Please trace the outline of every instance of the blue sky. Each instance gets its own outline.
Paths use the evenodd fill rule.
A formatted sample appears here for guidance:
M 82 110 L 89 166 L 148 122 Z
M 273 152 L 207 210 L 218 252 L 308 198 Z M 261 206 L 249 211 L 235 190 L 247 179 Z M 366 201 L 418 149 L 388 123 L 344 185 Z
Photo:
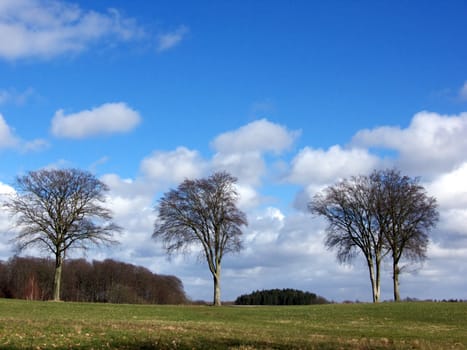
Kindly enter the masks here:
M 463 1 L 196 1 L 83 1 L 1 0 L 0 9 L 0 190 L 10 193 L 14 176 L 45 167 L 77 167 L 91 171 L 110 186 L 109 201 L 117 220 L 124 228 L 119 248 L 91 250 L 84 255 L 89 259 L 114 258 L 145 266 L 158 273 L 179 275 L 190 298 L 211 300 L 211 279 L 206 266 L 194 254 L 167 260 L 160 245 L 150 238 L 155 215 L 152 209 L 159 196 L 185 178 L 205 176 L 216 170 L 227 170 L 239 178 L 240 206 L 247 213 L 250 224 L 244 235 L 246 250 L 224 261 L 223 298 L 227 300 L 256 289 L 289 287 L 312 291 L 331 299 L 372 299 L 366 268 L 358 258 L 351 267 L 338 265 L 333 254 L 323 247 L 325 223 L 305 212 L 306 204 L 314 193 L 344 177 L 367 173 L 376 168 L 395 167 L 412 176 L 420 176 L 429 193 L 439 198 L 441 221 L 433 234 L 425 265 L 401 277 L 401 296 L 428 298 L 467 298 L 465 276 L 467 253 L 467 63 L 467 4 Z M 0 259 L 7 259 L 13 253 L 6 232 L 0 242 Z M 387 265 L 383 282 L 383 298 L 391 298 L 390 269 Z M 0 213 L 0 227 L 5 233 L 9 227 L 8 218 Z

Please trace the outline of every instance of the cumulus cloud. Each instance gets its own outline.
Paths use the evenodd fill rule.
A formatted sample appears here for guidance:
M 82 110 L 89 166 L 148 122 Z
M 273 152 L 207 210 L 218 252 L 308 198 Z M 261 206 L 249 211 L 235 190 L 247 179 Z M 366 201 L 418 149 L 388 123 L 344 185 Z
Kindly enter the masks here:
M 256 144 L 252 143 L 247 152 L 241 153 L 242 149 L 234 148 L 233 152 L 217 153 L 210 159 L 204 159 L 199 152 L 181 146 L 171 152 L 156 151 L 144 158 L 140 165 L 140 176 L 136 179 L 121 179 L 118 175 L 108 174 L 102 178 L 110 187 L 112 192 L 109 201 L 114 209 L 118 222 L 124 223 L 126 228 L 130 224 L 131 234 L 124 233 L 120 239 L 128 249 L 117 253 L 120 259 L 127 259 L 150 266 L 156 271 L 173 273 L 183 279 L 186 288 L 189 293 L 196 293 L 198 297 L 204 297 L 202 293 L 206 286 L 211 284 L 211 277 L 202 264 L 192 264 L 196 256 L 192 254 L 189 258 L 173 260 L 167 264 L 165 253 L 158 243 L 151 240 L 150 236 L 155 218 L 155 214 L 152 207 L 159 191 L 164 191 L 188 178 L 197 178 L 205 176 L 212 170 L 227 170 L 242 180 L 235 186 L 240 196 L 238 207 L 248 213 L 256 210 L 262 202 L 261 197 L 257 189 L 258 181 L 255 180 L 259 174 L 264 172 L 266 164 L 262 156 L 263 151 L 275 154 L 290 146 L 296 135 L 281 127 L 277 128 L 271 123 L 263 121 L 259 124 L 274 132 L 270 133 L 271 140 L 279 139 L 279 145 L 272 146 L 266 142 Z M 271 238 L 275 243 L 279 234 L 276 225 L 285 219 L 279 209 L 268 208 L 263 216 L 263 222 L 271 223 Z M 255 138 L 248 128 L 242 128 L 237 136 Z M 236 273 L 225 263 L 226 279 Z M 264 232 L 255 241 L 259 248 L 264 241 Z M 226 291 L 227 298 L 233 298 L 237 290 Z M 253 271 L 264 267 L 253 264 Z M 244 277 L 242 272 L 235 281 L 241 281 Z M 265 252 L 272 246 L 264 247 Z M 207 291 L 206 299 L 210 298 Z M 227 141 L 222 144 L 227 147 Z M 278 264 L 272 264 L 277 268 Z
M 114 237 L 121 243 L 110 250 L 102 250 L 102 248 L 94 247 L 86 252 L 76 252 L 75 257 L 79 257 L 83 253 L 89 257 L 99 260 L 110 258 L 148 267 L 155 271 L 154 262 L 164 258 L 164 254 L 161 250 L 157 250 L 156 244 L 151 238 L 155 217 L 156 217 L 153 206 L 153 200 L 155 193 L 155 189 L 153 185 L 139 178 L 135 179 L 123 178 L 116 174 L 105 174 L 99 179 L 107 184 L 110 190 L 107 194 L 106 205 L 112 212 L 114 217 L 114 221 L 122 227 L 123 231 Z M 173 273 L 168 267 L 165 273 Z
M 440 299 L 461 298 L 465 298 L 465 292 L 467 289 L 467 282 L 465 278 L 465 264 L 462 262 L 467 255 L 466 242 L 462 245 L 458 245 L 457 249 L 447 248 L 438 242 L 431 242 L 428 248 L 428 259 L 423 265 L 421 269 L 415 273 L 411 274 L 401 274 L 401 285 L 406 295 L 414 296 L 420 299 L 430 299 L 435 298 Z M 428 284 L 431 287 L 427 288 Z
M 467 184 L 465 180 L 467 177 L 467 160 L 462 165 L 450 172 L 445 173 L 436 177 L 425 185 L 428 194 L 435 197 L 439 205 L 440 221 L 433 235 L 434 240 L 445 248 L 450 250 L 453 257 L 459 249 L 467 246 L 467 230 L 465 223 L 467 220 Z
M 134 20 L 124 17 L 116 9 L 110 9 L 104 13 L 83 10 L 76 4 L 54 0 L 3 0 L 0 5 L 0 57 L 10 60 L 33 57 L 48 58 L 68 53 L 78 53 L 105 38 L 112 38 L 118 41 L 125 41 L 142 36 L 143 32 L 136 24 Z
M 208 300 L 212 297 L 212 278 L 204 263 L 194 264 L 196 256 L 178 257 L 167 263 L 163 249 L 150 238 L 154 216 L 151 205 L 157 191 L 179 183 L 185 179 L 206 176 L 209 170 L 229 170 L 240 179 L 237 189 L 240 195 L 239 207 L 247 213 L 249 224 L 244 230 L 244 250 L 238 254 L 226 256 L 223 263 L 223 299 L 232 301 L 236 296 L 260 289 L 288 287 L 311 291 L 335 300 L 371 300 L 371 291 L 366 264 L 359 256 L 351 265 L 339 265 L 333 251 L 326 250 L 323 244 L 326 222 L 305 211 L 294 211 L 279 197 L 273 206 L 264 207 L 263 196 L 269 191 L 281 191 L 291 183 L 260 183 L 259 176 L 267 172 L 270 159 L 264 159 L 264 152 L 270 152 L 273 159 L 281 157 L 281 152 L 290 147 L 294 137 L 285 127 L 271 128 L 270 141 L 259 133 L 250 132 L 259 125 L 272 126 L 265 120 L 251 123 L 233 131 L 222 134 L 211 143 L 216 151 L 211 159 L 203 159 L 199 152 L 182 147 L 166 152 L 156 151 L 141 161 L 141 178 L 136 180 L 122 179 L 115 175 L 105 177 L 105 182 L 115 190 L 111 199 L 121 223 L 128 223 L 130 228 L 122 237 L 122 246 L 129 247 L 114 253 L 117 258 L 145 265 L 158 272 L 174 274 L 181 278 L 189 295 Z M 466 270 L 459 262 L 465 255 L 467 232 L 464 227 L 467 219 L 467 189 L 463 180 L 467 175 L 467 160 L 459 155 L 459 166 L 443 171 L 428 179 L 422 178 L 429 194 L 437 197 L 440 207 L 441 219 L 437 229 L 431 235 L 432 242 L 428 249 L 428 259 L 421 270 L 401 275 L 401 290 L 403 297 L 434 298 L 461 297 L 466 283 L 460 278 Z M 385 160 L 372 151 L 371 147 L 352 145 L 348 147 L 337 145 L 324 149 L 305 147 L 298 152 L 291 162 L 287 180 L 299 186 L 291 189 L 299 190 L 303 204 L 317 191 L 343 177 L 367 173 L 386 165 Z M 383 264 L 382 299 L 390 299 L 392 290 L 390 267 Z M 440 119 L 442 125 L 456 135 L 458 126 L 446 127 L 453 119 Z M 428 153 L 433 146 L 436 153 L 435 141 L 425 146 Z M 433 289 L 426 290 L 426 283 L 437 282 Z M 444 160 L 435 158 L 433 166 Z M 403 147 L 394 142 L 393 147 Z M 414 126 L 412 132 L 421 128 Z M 435 129 L 443 129 L 439 124 Z
M 224 133 L 215 138 L 212 144 L 215 150 L 220 153 L 225 154 L 248 152 L 269 152 L 280 153 L 291 146 L 300 133 L 299 131 L 290 131 L 283 126 L 269 121 L 265 119 L 261 119 L 250 123 L 236 130 Z
M 363 130 L 357 133 L 352 140 L 352 144 L 362 147 L 387 149 L 399 152 L 397 161 L 403 169 L 413 173 L 419 173 L 434 174 L 453 169 L 464 161 L 467 150 L 467 113 L 462 113 L 458 115 L 443 115 L 425 111 L 416 114 L 407 128 L 388 126 Z
M 19 144 L 19 139 L 14 135 L 12 130 L 8 124 L 6 122 L 2 114 L 0 114 L 0 149 L 5 148 L 10 148 L 15 147 Z
M 172 183 L 178 184 L 188 178 L 190 179 L 197 178 L 203 175 L 207 165 L 200 155 L 199 152 L 182 147 L 178 147 L 176 150 L 168 152 L 157 151 L 148 157 L 144 158 L 141 163 L 141 170 L 144 175 L 152 181 L 156 181 L 163 184 Z
M 241 183 L 252 185 L 258 185 L 262 176 L 265 172 L 267 168 L 264 158 L 264 153 L 271 153 L 276 156 L 290 148 L 300 133 L 299 131 L 291 131 L 281 125 L 269 121 L 265 119 L 261 119 L 250 123 L 235 130 L 224 133 L 215 138 L 211 144 L 216 152 L 212 161 L 214 168 L 228 171 L 238 178 Z
M 48 147 L 49 143 L 44 139 L 24 140 L 19 137 L 15 135 L 13 128 L 10 127 L 5 120 L 2 114 L 0 112 L 0 150 L 7 148 L 17 150 L 23 153 L 27 153 L 36 151 L 40 151 Z
M 189 31 L 188 27 L 182 25 L 175 30 L 171 32 L 167 32 L 159 35 L 157 42 L 157 51 L 162 52 L 170 49 L 178 45 L 182 41 Z
M 234 153 L 226 154 L 218 153 L 213 157 L 212 162 L 214 169 L 219 170 L 226 171 L 238 178 L 239 182 L 247 184 L 258 185 L 260 181 L 260 177 L 265 173 L 266 165 L 260 152 L 246 152 L 244 153 Z
M 305 259 L 313 260 L 313 254 L 322 253 L 322 243 L 323 235 L 322 222 L 313 220 L 312 216 L 301 213 L 293 213 L 285 214 L 279 207 L 267 207 L 263 209 L 255 212 L 250 212 L 249 218 L 249 225 L 244 231 L 245 250 L 240 254 L 243 258 L 231 263 L 235 266 L 253 269 L 273 267 L 279 268 L 283 266 L 284 262 L 291 265 L 296 264 L 303 263 Z M 291 277 L 283 275 L 283 278 Z
M 299 152 L 292 161 L 290 173 L 288 180 L 294 183 L 304 185 L 308 185 L 312 184 L 317 185 L 327 184 L 336 180 L 354 175 L 367 174 L 377 167 L 380 161 L 376 156 L 370 154 L 366 149 L 360 148 L 353 148 L 345 149 L 338 145 L 334 145 L 327 150 L 306 147 Z
M 6 234 L 12 230 L 11 219 L 8 213 L 4 210 L 0 210 L 0 234 L 2 234 L 5 239 L 0 239 L 0 261 L 4 256 L 8 256 L 12 247 L 8 242 L 9 238 L 6 238 Z M 15 195 L 15 190 L 10 186 L 1 182 L 0 183 L 0 208 L 4 201 L 11 195 Z
M 148 184 L 142 181 L 129 178 L 121 178 L 119 175 L 110 173 L 102 176 L 101 179 L 104 183 L 108 185 L 111 190 L 111 194 L 130 198 L 139 197 L 143 197 L 150 198 L 154 195 L 148 189 Z
M 90 110 L 86 110 L 76 113 L 65 115 L 63 110 L 57 111 L 52 120 L 51 132 L 57 137 L 79 139 L 101 134 L 121 133 L 130 131 L 140 123 L 141 118 L 138 112 L 130 108 L 124 103 L 107 103 Z
M 323 248 L 324 226 L 322 222 L 302 213 L 292 213 L 286 214 L 276 207 L 268 207 L 256 214 L 249 214 L 249 225 L 245 230 L 244 236 L 245 248 L 238 256 L 229 255 L 225 258 L 223 283 L 225 295 L 233 297 L 256 290 L 274 288 L 294 288 L 315 292 L 326 297 L 339 299 L 348 298 L 361 299 L 366 297 L 370 298 L 370 290 L 364 264 L 356 262 L 355 266 L 343 266 L 338 264 L 333 253 Z
M 411 266 L 412 273 L 401 276 L 403 294 L 423 298 L 431 298 L 435 295 L 450 297 L 449 292 L 441 288 L 424 293 L 422 285 L 428 281 L 445 281 L 448 277 L 453 288 L 462 287 L 466 283 L 459 283 L 463 269 L 459 267 L 459 258 L 463 256 L 467 242 L 467 231 L 464 224 L 467 219 L 467 188 L 464 183 L 467 173 L 467 161 L 465 156 L 467 149 L 467 113 L 449 116 L 426 112 L 421 112 L 415 115 L 407 128 L 385 126 L 370 130 L 362 130 L 355 135 L 350 146 L 346 148 L 336 145 L 327 150 L 318 150 L 308 147 L 300 151 L 292 161 L 289 180 L 303 186 L 295 199 L 295 208 L 304 209 L 311 196 L 339 178 L 370 172 L 372 169 L 396 165 L 404 173 L 421 176 L 428 194 L 437 198 L 439 204 L 440 220 L 435 230 L 430 233 L 431 241 L 428 250 L 428 259 L 419 272 Z M 351 275 L 360 280 L 358 285 L 353 286 L 348 278 L 350 271 L 342 275 L 344 294 L 352 295 L 356 292 L 357 299 L 364 295 L 365 278 L 367 273 L 364 267 L 353 264 Z M 389 160 L 384 157 L 388 150 L 397 152 Z M 392 290 L 390 284 L 386 287 L 387 279 L 383 283 L 383 292 Z M 457 288 L 455 293 L 459 293 L 464 288 Z M 336 286 L 338 282 L 331 282 Z
M 156 151 L 141 160 L 139 174 L 133 179 L 123 178 L 116 174 L 107 174 L 100 178 L 110 187 L 108 204 L 115 214 L 115 219 L 125 230 L 118 238 L 122 244 L 111 251 L 90 251 L 88 255 L 97 259 L 112 258 L 146 266 L 156 272 L 173 274 L 181 278 L 189 295 L 207 300 L 212 298 L 212 278 L 203 262 L 196 264 L 196 254 L 175 257 L 169 263 L 160 243 L 150 239 L 156 215 L 154 207 L 160 192 L 177 185 L 185 179 L 203 177 L 216 170 L 227 170 L 240 179 L 237 188 L 240 195 L 239 208 L 247 213 L 249 226 L 244 228 L 244 250 L 238 254 L 226 256 L 223 263 L 223 300 L 233 300 L 238 295 L 260 289 L 288 287 L 311 291 L 335 300 L 372 300 L 367 268 L 360 256 L 350 265 L 339 265 L 334 252 L 326 250 L 323 244 L 326 222 L 305 210 L 295 211 L 291 205 L 304 209 L 311 196 L 325 186 L 341 178 L 370 172 L 374 169 L 387 166 L 386 160 L 373 151 L 374 143 L 388 145 L 393 140 L 386 133 L 388 128 L 398 140 L 390 144 L 396 150 L 404 148 L 401 141 L 416 143 L 407 136 L 402 140 L 402 134 L 411 132 L 410 137 L 421 138 L 426 133 L 435 135 L 443 140 L 449 137 L 460 139 L 463 115 L 447 117 L 438 115 L 433 120 L 429 118 L 413 123 L 405 129 L 387 127 L 379 128 L 382 133 L 373 139 L 359 139 L 363 133 L 377 130 L 367 130 L 357 134 L 350 146 L 336 145 L 326 149 L 306 147 L 298 151 L 290 162 L 285 163 L 284 151 L 290 149 L 298 133 L 263 119 L 222 134 L 212 142 L 214 153 L 211 158 L 204 158 L 197 150 L 181 147 L 168 151 Z M 467 189 L 465 179 L 467 175 L 467 158 L 459 154 L 452 168 L 443 168 L 428 179 L 424 176 L 429 169 L 421 169 L 420 174 L 429 194 L 437 197 L 441 216 L 438 226 L 431 234 L 431 243 L 428 249 L 428 259 L 421 270 L 401 276 L 401 290 L 403 297 L 436 298 L 461 297 L 466 284 L 459 276 L 465 275 L 462 262 L 467 245 L 467 231 L 464 226 L 467 219 Z M 261 176 L 271 171 L 271 164 L 278 160 L 290 167 L 286 182 L 261 180 Z M 383 264 L 382 299 L 390 299 L 392 290 L 390 267 Z M 439 152 L 437 143 L 432 140 L 424 146 L 425 152 Z M 440 156 L 433 156 L 433 167 L 446 160 Z M 413 155 L 407 149 L 406 159 L 412 159 L 420 150 L 416 147 Z M 433 289 L 426 290 L 426 283 L 438 282 Z M 300 192 L 292 204 L 294 191 Z M 397 154 L 393 160 L 396 164 L 399 160 Z M 2 221 L 0 212 L 0 229 Z
M 5 195 L 6 196 L 16 193 L 15 192 L 14 188 L 8 185 L 1 182 L 0 183 L 0 199 L 3 200 Z
M 450 172 L 445 173 L 437 177 L 430 183 L 426 186 L 429 193 L 437 198 L 439 204 L 444 208 L 467 208 L 467 159 L 462 165 Z
M 117 222 L 131 232 L 150 232 L 153 224 L 154 217 L 152 205 L 153 205 L 154 189 L 151 185 L 140 180 L 124 179 L 115 174 L 107 174 L 100 178 L 104 183 L 108 185 L 110 189 L 107 200 L 107 204 L 114 214 Z
M 433 240 L 447 251 L 449 256 L 455 256 L 467 243 L 467 231 L 463 223 L 467 217 L 467 190 L 465 179 L 467 175 L 467 113 L 461 113 L 457 115 L 443 115 L 436 113 L 423 111 L 414 115 L 408 127 L 404 128 L 391 126 L 386 126 L 363 130 L 357 133 L 352 140 L 352 145 L 366 148 L 371 150 L 396 151 L 396 154 L 392 160 L 393 164 L 404 173 L 413 176 L 420 176 L 429 195 L 435 197 L 439 203 L 440 220 L 436 228 L 431 235 Z M 429 258 L 433 250 L 429 250 L 428 254 Z
M 236 189 L 239 195 L 238 204 L 237 202 L 238 207 L 242 210 L 247 211 L 258 206 L 261 201 L 260 195 L 257 191 L 254 186 L 243 184 L 237 184 Z

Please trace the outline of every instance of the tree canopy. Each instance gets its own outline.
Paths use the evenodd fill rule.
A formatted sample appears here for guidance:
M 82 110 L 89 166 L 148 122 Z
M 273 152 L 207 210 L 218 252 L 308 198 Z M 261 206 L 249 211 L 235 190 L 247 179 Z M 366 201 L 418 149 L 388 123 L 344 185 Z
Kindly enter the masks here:
M 310 292 L 306 292 L 299 290 L 288 288 L 286 289 L 274 289 L 257 291 L 239 296 L 235 301 L 235 305 L 301 305 L 322 304 L 329 303 L 326 299 Z
M 144 267 L 108 259 L 101 261 L 94 260 L 91 262 L 84 259 L 68 259 L 64 262 L 63 271 L 63 286 L 61 296 L 63 301 L 141 304 L 181 304 L 187 301 L 182 282 L 175 276 L 155 274 Z M 46 258 L 20 257 L 15 256 L 4 262 L 0 261 L 0 298 L 9 298 L 35 300 L 49 300 L 53 295 L 53 282 L 54 260 Z
M 15 184 L 16 194 L 11 197 L 5 205 L 14 218 L 18 231 L 14 239 L 20 250 L 24 249 L 30 246 L 37 246 L 51 252 L 55 258 L 55 271 L 53 300 L 60 300 L 61 280 L 61 273 L 64 259 L 68 250 L 74 248 L 81 248 L 86 249 L 90 244 L 115 243 L 112 235 L 122 229 L 112 222 L 112 212 L 104 206 L 105 197 L 108 187 L 89 172 L 76 169 L 43 169 L 36 171 L 30 171 L 25 175 L 17 177 Z
M 237 208 L 238 194 L 235 187 L 236 178 L 225 172 L 217 172 L 207 178 L 192 180 L 187 179 L 180 184 L 177 189 L 173 189 L 164 194 L 160 200 L 156 210 L 158 214 L 153 233 L 154 239 L 161 239 L 168 253 L 170 254 L 192 248 L 193 246 L 200 247 L 202 254 L 205 258 L 213 278 L 214 290 L 214 305 L 221 305 L 220 292 L 221 262 L 225 254 L 232 252 L 238 252 L 242 248 L 241 239 L 242 232 L 241 227 L 247 225 L 247 220 L 245 214 Z
M 375 206 L 375 214 L 378 219 L 380 229 L 383 233 L 385 247 L 392 259 L 392 264 L 394 300 L 400 301 L 399 284 L 399 275 L 402 269 L 399 264 L 403 259 L 408 263 L 412 261 L 423 261 L 426 257 L 426 252 L 429 240 L 428 232 L 436 225 L 439 218 L 436 199 L 428 195 L 425 189 L 420 183 L 420 179 L 401 175 L 399 171 L 392 169 L 381 171 L 376 171 L 371 174 L 371 180 L 377 189 L 377 196 Z
M 392 169 L 385 170 L 375 170 L 370 176 L 362 175 L 344 179 L 315 195 L 309 205 L 309 210 L 313 213 L 324 217 L 328 221 L 327 233 L 325 243 L 327 247 L 337 249 L 338 260 L 342 262 L 349 262 L 359 253 L 363 254 L 368 267 L 372 288 L 373 302 L 379 301 L 380 289 L 381 262 L 386 254 L 391 253 L 393 262 L 394 298 L 399 301 L 398 278 L 400 270 L 398 265 L 402 256 L 410 260 L 423 260 L 425 256 L 429 230 L 434 227 L 438 219 L 437 207 L 435 198 L 428 196 L 424 188 L 419 184 L 419 180 L 401 175 L 399 171 Z

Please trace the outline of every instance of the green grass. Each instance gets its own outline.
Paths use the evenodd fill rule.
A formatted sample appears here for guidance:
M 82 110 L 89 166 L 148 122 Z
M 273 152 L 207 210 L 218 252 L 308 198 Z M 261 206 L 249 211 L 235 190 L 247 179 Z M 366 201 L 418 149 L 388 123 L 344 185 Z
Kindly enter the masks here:
M 350 349 L 467 349 L 467 303 L 399 303 L 301 306 L 293 307 L 245 307 L 165 306 L 38 302 L 0 299 L 0 349 L 211 349 Z

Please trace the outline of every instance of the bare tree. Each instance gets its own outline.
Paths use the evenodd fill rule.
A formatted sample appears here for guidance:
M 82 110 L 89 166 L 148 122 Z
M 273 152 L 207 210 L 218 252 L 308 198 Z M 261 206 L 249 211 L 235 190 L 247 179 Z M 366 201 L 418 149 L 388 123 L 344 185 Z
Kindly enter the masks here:
M 400 300 L 399 285 L 400 263 L 402 259 L 409 261 L 421 261 L 425 259 L 428 242 L 428 231 L 434 227 L 438 220 L 437 206 L 435 198 L 428 196 L 424 188 L 419 183 L 419 179 L 401 175 L 399 171 L 392 169 L 376 170 L 368 176 L 360 176 L 347 179 L 325 189 L 323 193 L 316 194 L 309 204 L 309 208 L 312 213 L 323 216 L 328 220 L 327 234 L 325 243 L 327 247 L 339 249 L 337 254 L 339 261 L 344 262 L 350 261 L 359 250 L 363 254 L 368 265 L 374 302 L 379 302 L 381 261 L 389 253 L 392 258 L 392 265 L 394 300 Z
M 399 265 L 401 259 L 412 261 L 423 261 L 426 257 L 426 253 L 428 242 L 428 233 L 436 224 L 439 217 L 435 198 L 428 196 L 423 186 L 419 185 L 419 179 L 401 175 L 399 171 L 391 169 L 380 171 L 374 171 L 370 177 L 373 184 L 378 190 L 378 196 L 375 205 L 375 214 L 381 224 L 381 229 L 384 235 L 386 246 L 392 258 L 392 266 L 394 301 L 400 301 L 399 282 L 399 275 L 402 269 Z
M 62 267 L 67 251 L 72 248 L 81 248 L 86 249 L 90 244 L 111 243 L 117 243 L 112 238 L 113 233 L 122 230 L 119 226 L 111 222 L 112 218 L 111 211 L 103 206 L 108 187 L 90 173 L 76 169 L 44 169 L 37 171 L 32 171 L 23 176 L 17 176 L 15 185 L 17 193 L 8 200 L 5 205 L 15 219 L 16 225 L 19 230 L 14 240 L 21 251 L 30 246 L 38 246 L 51 252 L 55 258 L 55 269 L 53 295 L 54 300 L 60 300 L 61 280 Z
M 217 172 L 207 178 L 192 180 L 187 179 L 175 189 L 170 190 L 162 196 L 156 209 L 158 215 L 153 234 L 153 238 L 162 240 L 169 255 L 177 251 L 188 249 L 194 245 L 200 245 L 202 254 L 206 259 L 209 269 L 213 276 L 214 288 L 214 305 L 221 305 L 220 293 L 221 263 L 225 253 L 238 252 L 242 248 L 240 238 L 242 234 L 241 227 L 247 224 L 246 215 L 235 206 L 238 199 L 238 194 L 235 188 L 236 178 L 225 172 Z
M 328 222 L 327 233 L 325 244 L 330 249 L 337 248 L 337 258 L 341 263 L 350 262 L 360 251 L 363 255 L 368 268 L 371 281 L 373 302 L 378 302 L 380 298 L 380 280 L 384 238 L 372 210 L 375 194 L 371 181 L 366 175 L 343 180 L 332 186 L 327 187 L 323 192 L 316 194 L 308 206 L 309 210 L 314 214 L 325 217 Z

